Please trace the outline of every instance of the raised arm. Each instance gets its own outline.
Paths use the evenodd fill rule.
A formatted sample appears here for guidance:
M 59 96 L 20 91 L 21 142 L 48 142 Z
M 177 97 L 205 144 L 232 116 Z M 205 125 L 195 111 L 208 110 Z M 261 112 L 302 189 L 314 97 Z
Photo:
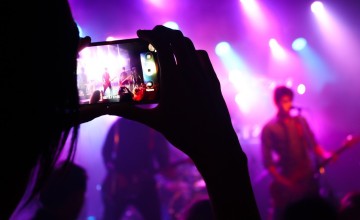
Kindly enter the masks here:
M 149 109 L 139 108 L 135 106 L 112 106 L 105 110 L 107 114 L 116 115 L 141 122 L 155 129 L 164 135 L 170 143 L 188 155 L 194 162 L 205 181 L 216 217 L 221 220 L 242 219 L 260 219 L 259 213 L 255 199 L 249 175 L 247 158 L 242 149 L 232 125 L 228 109 L 221 92 L 221 87 L 206 50 L 196 50 L 191 40 L 186 37 L 179 31 L 160 26 L 156 26 L 153 30 L 138 30 L 138 36 L 148 41 L 157 49 L 160 62 L 161 79 L 160 102 L 155 108 Z M 105 109 L 92 110 L 94 116 Z

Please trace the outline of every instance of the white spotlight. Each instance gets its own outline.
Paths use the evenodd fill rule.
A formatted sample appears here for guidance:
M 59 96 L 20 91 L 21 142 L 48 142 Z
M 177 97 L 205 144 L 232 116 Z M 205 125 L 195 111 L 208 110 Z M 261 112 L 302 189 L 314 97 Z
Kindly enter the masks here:
M 227 54 L 230 50 L 230 44 L 227 42 L 221 42 L 217 44 L 215 48 L 215 51 L 218 56 L 222 56 Z
M 286 54 L 285 51 L 277 41 L 277 40 L 273 38 L 269 40 L 269 46 L 274 57 L 278 59 L 282 59 L 281 60 L 286 58 Z
M 325 11 L 323 3 L 319 1 L 316 1 L 312 3 L 311 6 L 311 11 L 316 14 L 321 14 Z
M 292 46 L 293 50 L 298 51 L 299 51 L 305 48 L 307 44 L 307 43 L 306 39 L 302 38 L 298 38 L 294 40 L 292 44 Z
M 269 46 L 272 48 L 279 46 L 278 45 L 277 41 L 273 38 L 272 37 L 269 41 Z
M 303 95 L 306 91 L 306 86 L 304 84 L 300 84 L 297 86 L 297 90 L 298 94 Z
M 177 23 L 172 21 L 169 21 L 163 24 L 164 26 L 175 30 L 179 30 L 179 25 Z

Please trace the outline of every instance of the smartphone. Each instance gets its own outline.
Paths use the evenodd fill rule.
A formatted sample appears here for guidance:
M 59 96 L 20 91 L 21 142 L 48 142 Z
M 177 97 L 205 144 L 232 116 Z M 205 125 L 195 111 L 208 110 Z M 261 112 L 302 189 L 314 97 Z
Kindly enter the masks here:
M 93 42 L 82 50 L 79 53 L 77 60 L 77 83 L 80 105 L 99 104 L 133 103 L 138 104 L 157 104 L 159 99 L 160 81 L 159 65 L 156 50 L 150 43 L 138 38 L 117 40 L 110 41 Z

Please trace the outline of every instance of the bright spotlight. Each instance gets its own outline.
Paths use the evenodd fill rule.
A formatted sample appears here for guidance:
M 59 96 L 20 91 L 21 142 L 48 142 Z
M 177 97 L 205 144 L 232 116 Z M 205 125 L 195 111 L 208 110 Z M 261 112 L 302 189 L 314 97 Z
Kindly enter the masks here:
M 300 84 L 297 86 L 297 90 L 298 94 L 303 95 L 306 91 L 306 86 L 304 84 Z
M 319 1 L 316 1 L 312 3 L 311 6 L 311 11 L 316 14 L 321 14 L 325 11 L 323 3 Z
M 285 51 L 277 41 L 273 38 L 269 40 L 269 46 L 274 57 L 278 59 L 285 59 L 286 55 Z
M 164 26 L 175 30 L 179 30 L 179 25 L 177 23 L 172 21 L 169 21 L 163 24 Z
M 273 38 L 269 40 L 269 46 L 272 48 L 279 46 L 278 45 L 277 41 Z
M 230 48 L 230 44 L 227 42 L 221 42 L 217 44 L 215 48 L 215 51 L 218 56 L 222 56 L 227 54 L 228 52 L 229 54 Z
M 110 36 L 106 38 L 106 41 L 112 41 L 116 40 L 116 38 L 111 36 Z
M 287 87 L 292 87 L 293 85 L 293 80 L 292 79 L 288 79 L 285 84 Z
M 293 50 L 298 51 L 299 51 L 305 48 L 307 44 L 307 43 L 306 39 L 302 38 L 298 38 L 294 40 L 292 44 L 292 46 Z
M 240 1 L 247 10 L 252 13 L 256 13 L 260 10 L 259 9 L 255 1 L 253 0 L 240 0 Z

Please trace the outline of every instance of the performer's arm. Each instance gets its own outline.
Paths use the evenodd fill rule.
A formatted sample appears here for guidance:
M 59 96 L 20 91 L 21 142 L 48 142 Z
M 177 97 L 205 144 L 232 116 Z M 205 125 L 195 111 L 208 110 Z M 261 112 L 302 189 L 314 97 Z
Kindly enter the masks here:
M 332 153 L 329 152 L 324 149 L 318 142 L 313 131 L 305 118 L 301 117 L 300 119 L 304 129 L 305 129 L 305 134 L 307 134 L 307 136 L 310 146 L 312 146 L 314 151 L 316 155 L 323 159 L 326 159 L 332 156 Z

